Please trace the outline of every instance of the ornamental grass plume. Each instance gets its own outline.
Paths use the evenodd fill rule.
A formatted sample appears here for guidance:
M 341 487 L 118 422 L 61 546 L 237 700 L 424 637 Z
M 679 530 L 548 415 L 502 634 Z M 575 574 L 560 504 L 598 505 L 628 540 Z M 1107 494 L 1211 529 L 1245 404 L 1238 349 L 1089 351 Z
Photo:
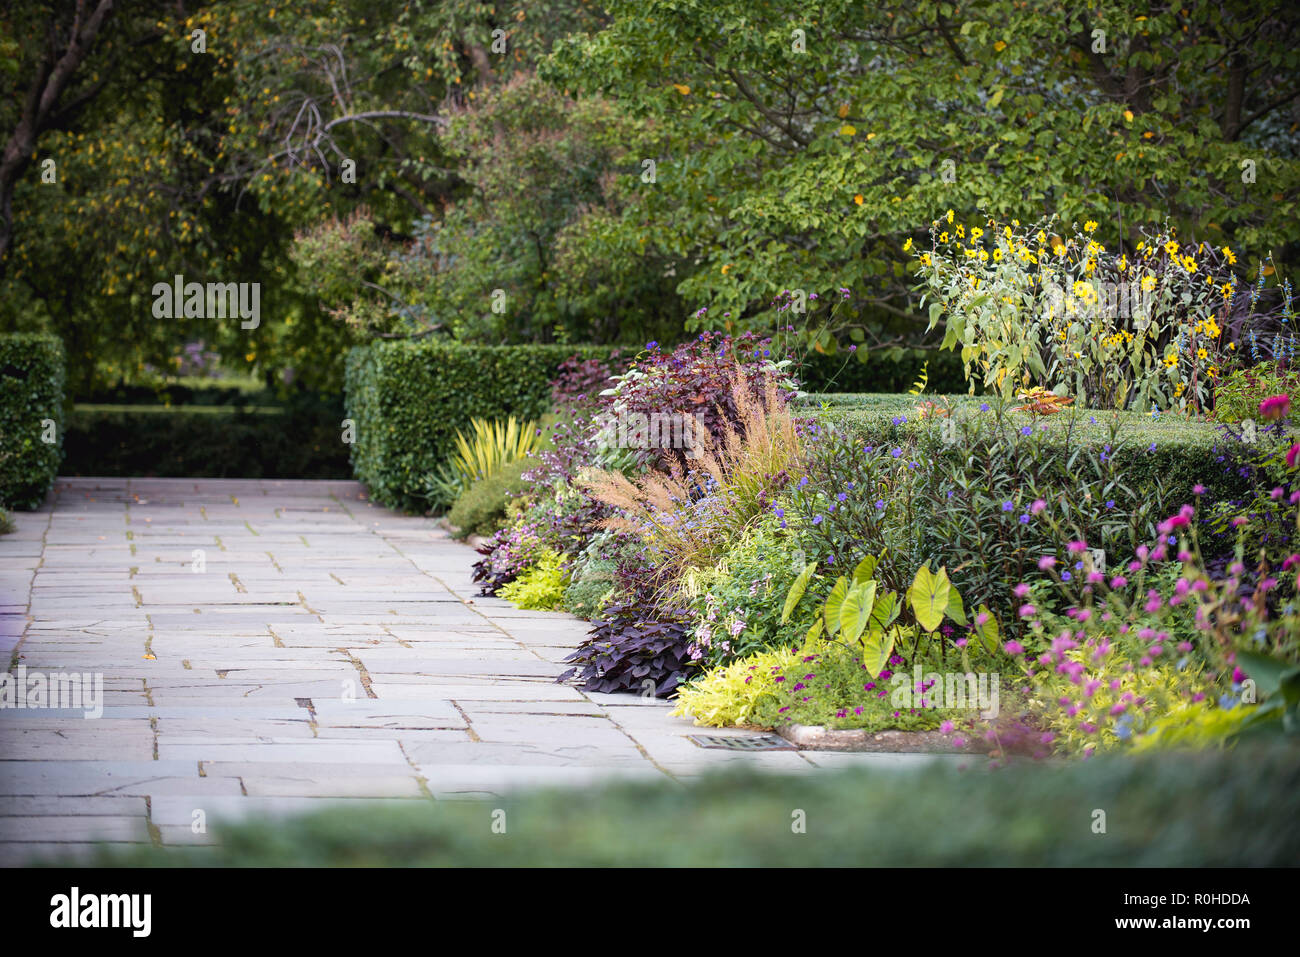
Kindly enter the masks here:
M 578 484 L 592 499 L 616 509 L 616 514 L 602 522 L 603 527 L 632 533 L 645 543 L 656 567 L 654 576 L 663 587 L 688 571 L 711 566 L 746 529 L 771 507 L 772 500 L 803 462 L 805 440 L 778 384 L 770 380 L 756 390 L 738 375 L 732 378 L 730 397 L 737 412 L 735 423 L 725 424 L 720 437 L 712 441 L 687 468 L 673 461 L 668 472 L 651 470 L 634 480 L 614 470 L 588 470 L 579 475 Z

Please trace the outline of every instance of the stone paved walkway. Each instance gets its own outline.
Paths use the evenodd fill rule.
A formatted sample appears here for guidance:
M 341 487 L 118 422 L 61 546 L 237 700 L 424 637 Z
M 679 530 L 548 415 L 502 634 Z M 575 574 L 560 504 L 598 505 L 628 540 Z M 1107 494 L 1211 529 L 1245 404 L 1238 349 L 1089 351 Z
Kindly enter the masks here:
M 374 507 L 358 483 L 156 479 L 60 479 L 43 511 L 16 514 L 17 532 L 0 538 L 0 662 L 36 673 L 101 673 L 104 686 L 103 717 L 88 721 L 79 710 L 0 709 L 0 865 L 15 865 L 38 853 L 84 854 L 95 841 L 176 845 L 211 842 L 222 817 L 307 810 L 335 800 L 428 800 L 484 797 L 531 785 L 579 785 L 610 776 L 688 777 L 737 760 L 786 773 L 867 761 L 886 768 L 909 759 L 903 756 L 728 752 L 701 748 L 685 736 L 706 731 L 668 714 L 670 705 L 629 696 L 593 694 L 555 683 L 563 657 L 582 641 L 587 625 L 567 615 L 521 611 L 502 600 L 478 597 L 469 572 L 476 555 L 425 520 Z M 195 834 L 199 811 L 209 826 Z

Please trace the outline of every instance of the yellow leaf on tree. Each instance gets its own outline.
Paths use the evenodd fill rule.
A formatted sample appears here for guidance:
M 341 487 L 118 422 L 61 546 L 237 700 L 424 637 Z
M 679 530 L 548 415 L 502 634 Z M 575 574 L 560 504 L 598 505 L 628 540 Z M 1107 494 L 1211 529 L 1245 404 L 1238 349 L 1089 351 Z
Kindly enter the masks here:
M 682 96 L 690 95 L 691 89 L 688 85 L 678 84 L 673 84 L 674 87 Z
M 839 107 L 837 113 L 840 119 L 845 118 L 848 114 L 850 108 L 849 104 L 845 103 Z
M 851 137 L 857 133 L 856 128 L 846 123 L 839 131 L 840 135 Z
M 854 203 L 860 206 L 864 203 L 864 197 L 860 194 L 854 195 Z

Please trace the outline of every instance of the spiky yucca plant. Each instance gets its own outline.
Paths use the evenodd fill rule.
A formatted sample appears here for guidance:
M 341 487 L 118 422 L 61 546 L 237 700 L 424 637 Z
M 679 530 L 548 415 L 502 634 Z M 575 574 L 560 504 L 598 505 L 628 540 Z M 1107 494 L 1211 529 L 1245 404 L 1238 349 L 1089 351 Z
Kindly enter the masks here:
M 455 444 L 456 452 L 451 461 L 453 468 L 469 482 L 495 475 L 508 463 L 527 456 L 538 447 L 541 438 L 535 420 L 520 424 L 512 415 L 506 421 L 477 419 L 471 420 L 472 440 L 458 430 Z
M 535 421 L 519 422 L 512 416 L 503 422 L 499 420 L 490 421 L 478 418 L 471 420 L 471 436 L 457 430 L 454 453 L 439 471 L 425 476 L 427 496 L 434 506 L 450 506 L 473 482 L 497 475 L 505 465 L 529 455 L 539 447 L 542 437 Z

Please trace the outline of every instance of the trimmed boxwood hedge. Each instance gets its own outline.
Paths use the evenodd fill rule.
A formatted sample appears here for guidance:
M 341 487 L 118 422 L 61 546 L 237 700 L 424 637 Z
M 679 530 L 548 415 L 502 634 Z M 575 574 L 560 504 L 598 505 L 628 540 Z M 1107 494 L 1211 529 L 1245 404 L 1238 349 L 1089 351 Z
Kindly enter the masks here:
M 924 365 L 928 378 L 927 392 L 946 393 L 965 393 L 967 385 L 959 352 L 916 349 L 891 348 L 850 354 L 842 350 L 833 355 L 811 353 L 803 358 L 797 369 L 804 390 L 809 392 L 864 393 L 882 394 L 907 392 L 917 380 Z
M 63 454 L 64 427 L 65 357 L 61 341 L 53 335 L 29 333 L 0 334 L 0 503 L 11 508 L 28 509 L 40 507 L 57 474 Z M 54 442 L 43 441 L 44 419 L 54 422 Z
M 1149 413 L 1119 412 L 1121 425 L 1118 437 L 1126 449 L 1119 454 L 1131 487 L 1152 486 L 1157 478 L 1164 483 L 1168 503 L 1191 502 L 1194 498 L 1192 487 L 1198 483 L 1204 484 L 1215 499 L 1237 499 L 1248 491 L 1232 459 L 1233 443 L 1216 425 L 1185 420 L 1169 414 L 1153 418 Z M 953 400 L 959 414 L 993 414 L 977 412 L 984 399 L 964 395 L 947 397 L 927 394 L 918 398 L 910 395 L 846 394 L 809 395 L 800 401 L 822 421 L 846 428 L 867 443 L 878 445 L 916 437 L 924 429 L 917 415 L 918 401 Z M 1072 432 L 1066 424 L 1072 412 L 1068 411 L 1043 418 L 1025 413 L 1009 413 L 1017 423 L 1047 427 L 1048 443 L 1057 445 L 1064 456 L 1083 446 L 1102 454 L 1111 440 L 1106 423 L 1114 413 L 1083 413 Z M 946 449 L 936 437 L 931 453 L 942 454 Z
M 103 476 L 211 477 L 332 479 L 350 477 L 347 445 L 342 442 L 342 406 L 337 397 L 295 401 L 279 407 L 240 408 L 229 406 L 159 406 L 75 407 L 68 423 L 64 474 Z
M 407 511 L 424 510 L 422 477 L 442 464 L 448 456 L 457 430 L 466 428 L 472 417 L 538 419 L 551 408 L 550 384 L 562 362 L 571 357 L 608 359 L 618 347 L 557 345 L 468 346 L 436 342 L 386 341 L 353 348 L 345 366 L 346 415 L 356 423 L 356 440 L 351 452 L 354 475 L 368 486 L 376 502 Z

